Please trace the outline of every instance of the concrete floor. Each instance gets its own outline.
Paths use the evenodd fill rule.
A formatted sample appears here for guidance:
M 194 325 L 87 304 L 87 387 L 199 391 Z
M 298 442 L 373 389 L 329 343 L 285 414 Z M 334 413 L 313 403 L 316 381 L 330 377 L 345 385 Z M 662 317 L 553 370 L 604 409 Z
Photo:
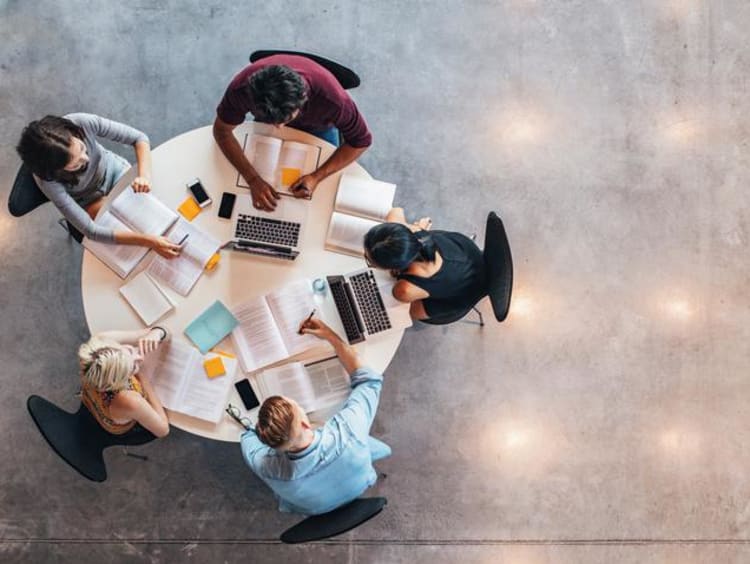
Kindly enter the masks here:
M 486 212 L 496 209 L 506 222 L 516 263 L 515 302 L 508 322 L 409 330 L 388 372 L 375 433 L 393 446 L 394 456 L 379 466 L 388 476 L 373 493 L 388 496 L 389 506 L 376 520 L 333 542 L 286 548 L 274 540 L 295 519 L 277 512 L 268 491 L 245 469 L 236 446 L 202 440 L 175 429 L 167 440 L 139 449 L 152 458 L 145 463 L 113 451 L 106 455 L 111 478 L 101 486 L 83 481 L 60 462 L 34 429 L 23 403 L 36 392 L 72 408 L 77 387 L 75 348 L 87 336 L 79 285 L 81 251 L 54 223 L 57 213 L 49 204 L 20 221 L 0 214 L 0 354 L 4 363 L 0 412 L 0 559 L 4 562 L 296 562 L 677 563 L 747 563 L 750 559 L 750 455 L 748 245 L 750 237 L 748 51 L 750 4 L 741 0 L 542 1 L 535 0 L 277 2 L 157 1 L 108 2 L 0 0 L 0 190 L 6 199 L 18 162 L 13 148 L 24 124 L 47 113 L 90 110 L 147 130 L 155 146 L 183 131 L 210 123 L 224 87 L 254 48 L 295 48 L 332 56 L 360 72 L 364 84 L 353 93 L 375 134 L 375 145 L 361 161 L 375 177 L 398 183 L 397 204 L 434 220 L 437 227 L 481 233 Z

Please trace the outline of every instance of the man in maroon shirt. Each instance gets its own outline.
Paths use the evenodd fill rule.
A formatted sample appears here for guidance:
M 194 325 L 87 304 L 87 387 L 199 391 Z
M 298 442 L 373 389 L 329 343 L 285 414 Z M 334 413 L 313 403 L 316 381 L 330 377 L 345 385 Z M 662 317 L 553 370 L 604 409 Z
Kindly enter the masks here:
M 232 79 L 218 107 L 213 129 L 214 137 L 223 153 L 249 184 L 252 193 L 253 203 L 257 209 L 274 210 L 279 194 L 259 176 L 247 159 L 233 132 L 234 128 L 243 122 L 248 112 L 258 121 L 281 127 L 288 125 L 311 133 L 328 141 L 337 128 L 345 142 L 313 173 L 300 177 L 291 188 L 296 197 L 311 197 L 319 182 L 357 159 L 371 145 L 372 137 L 365 120 L 350 97 L 331 73 L 315 62 L 303 56 L 280 54 L 267 57 L 247 66 Z

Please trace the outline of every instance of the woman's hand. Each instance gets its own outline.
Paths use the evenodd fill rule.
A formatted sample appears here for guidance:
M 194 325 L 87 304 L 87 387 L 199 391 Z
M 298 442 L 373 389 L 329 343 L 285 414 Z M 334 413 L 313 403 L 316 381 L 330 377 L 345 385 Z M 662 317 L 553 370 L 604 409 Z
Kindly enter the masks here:
M 172 242 L 164 236 L 154 236 L 152 240 L 151 248 L 163 257 L 170 259 L 179 256 L 182 250 L 182 247 Z
M 158 328 L 153 328 L 143 337 L 138 340 L 138 348 L 142 357 L 152 353 L 158 348 L 162 341 L 163 333 Z
M 430 217 L 424 217 L 413 223 L 414 226 L 421 230 L 425 230 L 425 231 L 429 230 L 432 226 L 432 222 Z
M 133 189 L 136 193 L 143 192 L 150 192 L 151 187 L 150 183 L 150 179 L 144 176 L 139 176 L 134 179 L 131 185 Z

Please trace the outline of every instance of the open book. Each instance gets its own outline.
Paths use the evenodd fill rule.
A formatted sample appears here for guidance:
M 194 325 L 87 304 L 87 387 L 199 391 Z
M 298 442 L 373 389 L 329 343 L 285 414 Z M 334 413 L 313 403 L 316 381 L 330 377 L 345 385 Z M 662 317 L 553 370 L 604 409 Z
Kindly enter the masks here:
M 200 277 L 208 261 L 219 249 L 221 242 L 198 227 L 180 218 L 168 236 L 169 240 L 177 244 L 187 235 L 181 254 L 175 258 L 169 260 L 157 254 L 147 268 L 148 274 L 174 290 L 183 296 L 187 295 Z
M 294 399 L 314 422 L 323 423 L 339 410 L 351 392 L 350 378 L 339 359 L 335 357 L 306 365 L 296 362 L 265 370 L 255 377 L 256 394 L 261 403 L 270 396 L 281 395 Z
M 155 235 L 162 235 L 177 221 L 178 215 L 150 193 L 135 193 L 132 187 L 128 187 L 113 200 L 109 208 L 97 219 L 97 223 L 103 227 L 113 229 L 117 231 L 132 231 Z M 150 250 L 146 247 L 131 245 L 123 245 L 103 243 L 85 239 L 83 243 L 85 248 L 91 251 L 94 255 L 122 278 L 126 278 Z
M 374 226 L 383 222 L 392 207 L 396 188 L 395 184 L 344 174 L 340 179 L 332 216 L 330 222 L 325 244 L 326 249 L 355 256 L 362 256 L 364 252 L 363 240 L 366 233 Z
M 227 372 L 222 376 L 208 379 L 203 366 L 203 361 L 218 355 L 210 354 L 204 356 L 187 343 L 175 340 L 167 341 L 155 354 L 145 359 L 140 371 L 152 381 L 156 392 L 163 405 L 168 409 L 215 423 L 221 419 L 230 389 L 235 379 L 237 360 L 224 356 L 220 356 Z
M 231 332 L 232 341 L 243 369 L 248 373 L 314 348 L 331 348 L 327 343 L 309 334 L 301 335 L 298 332 L 299 327 L 315 308 L 310 280 L 303 279 L 287 285 L 264 296 L 252 299 L 230 309 L 240 324 Z
M 320 147 L 289 140 L 283 141 L 277 138 L 255 134 L 245 135 L 243 150 L 249 161 L 263 180 L 279 191 L 290 193 L 289 187 L 300 177 L 312 173 L 318 168 L 321 151 Z M 236 186 L 249 188 L 243 177 L 238 173 Z

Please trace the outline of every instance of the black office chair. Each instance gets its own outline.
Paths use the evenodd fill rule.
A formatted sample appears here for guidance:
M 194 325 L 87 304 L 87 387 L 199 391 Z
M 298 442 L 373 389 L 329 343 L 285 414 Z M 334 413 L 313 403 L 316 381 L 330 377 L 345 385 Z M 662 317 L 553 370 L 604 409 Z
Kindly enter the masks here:
M 359 76 L 352 70 L 340 64 L 320 56 L 304 52 L 280 50 L 260 50 L 253 52 L 250 56 L 250 62 L 254 62 L 272 55 L 281 54 L 285 54 L 302 56 L 310 59 L 322 66 L 332 73 L 344 89 L 350 89 L 358 87 L 361 83 Z
M 372 498 L 358 498 L 349 503 L 330 512 L 323 514 L 311 516 L 285 531 L 280 537 L 281 542 L 292 544 L 321 540 L 342 534 L 357 527 L 380 513 L 387 503 L 387 499 L 382 497 L 374 497 Z
M 498 322 L 503 322 L 507 317 L 511 300 L 513 277 L 513 268 L 511 251 L 502 220 L 495 212 L 490 212 L 487 217 L 485 233 L 485 246 L 483 252 L 483 257 L 486 271 L 487 287 L 480 299 L 488 295 L 495 316 Z M 422 321 L 427 324 L 440 325 L 452 323 L 463 318 L 472 310 L 478 314 L 480 327 L 484 326 L 483 315 L 474 305 L 439 317 L 433 317 Z
M 40 190 L 31 172 L 25 164 L 22 164 L 15 178 L 8 202 L 8 208 L 10 213 L 15 217 L 21 217 L 29 213 L 41 205 L 49 201 L 45 194 Z M 61 219 L 59 223 L 78 243 L 82 242 L 83 236 L 75 227 L 66 220 Z
M 27 409 L 43 437 L 57 454 L 69 465 L 83 476 L 95 482 L 104 482 L 107 477 L 106 467 L 103 458 L 103 450 L 114 445 L 129 446 L 141 445 L 153 441 L 156 437 L 148 431 L 139 427 L 123 435 L 115 435 L 105 432 L 84 405 L 80 404 L 77 412 L 71 413 L 62 409 L 43 398 L 32 394 L 27 401 Z

